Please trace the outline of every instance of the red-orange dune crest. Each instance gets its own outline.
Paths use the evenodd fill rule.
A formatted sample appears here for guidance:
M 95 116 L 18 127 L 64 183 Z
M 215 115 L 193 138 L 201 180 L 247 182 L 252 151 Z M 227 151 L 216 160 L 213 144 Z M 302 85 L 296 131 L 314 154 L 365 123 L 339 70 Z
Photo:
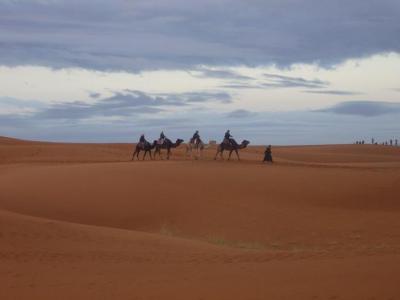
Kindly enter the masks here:
M 186 158 L 184 145 L 172 150 L 171 160 L 131 161 L 133 144 L 73 144 L 30 142 L 0 137 L 0 299 L 261 299 L 400 299 L 400 148 L 370 145 L 341 145 L 273 147 L 274 164 L 262 164 L 264 147 L 251 146 L 240 151 L 241 161 L 213 160 L 216 148 L 206 147 L 201 160 Z

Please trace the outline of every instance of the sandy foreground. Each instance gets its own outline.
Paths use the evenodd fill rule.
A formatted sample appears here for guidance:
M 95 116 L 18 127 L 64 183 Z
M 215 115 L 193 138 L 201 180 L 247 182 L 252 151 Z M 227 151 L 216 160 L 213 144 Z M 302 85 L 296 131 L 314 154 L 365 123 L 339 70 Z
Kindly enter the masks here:
M 213 161 L 214 149 L 207 149 L 202 160 L 184 159 L 184 145 L 174 150 L 170 161 L 131 161 L 132 144 L 69 144 L 29 142 L 0 137 L 0 299 L 272 299 L 400 299 L 400 148 L 384 146 L 358 145 L 279 147 L 273 148 L 275 165 L 261 165 L 263 147 L 251 147 L 241 152 L 242 161 Z

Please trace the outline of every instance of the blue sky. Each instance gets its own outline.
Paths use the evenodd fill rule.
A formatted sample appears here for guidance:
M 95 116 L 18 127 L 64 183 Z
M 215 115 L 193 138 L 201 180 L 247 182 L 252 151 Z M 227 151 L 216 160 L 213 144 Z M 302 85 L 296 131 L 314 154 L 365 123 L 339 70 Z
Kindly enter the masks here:
M 372 136 L 380 140 L 400 137 L 400 21 L 400 2 L 392 0 L 374 1 L 357 0 L 343 1 L 244 1 L 212 0 L 124 1 L 0 0 L 0 135 L 24 138 L 67 141 L 101 141 L 132 142 L 143 132 L 152 140 L 162 129 L 172 138 L 188 138 L 197 128 L 205 139 L 220 139 L 226 129 L 230 129 L 237 139 L 249 139 L 254 144 L 297 144 L 348 143 L 361 138 L 369 140 Z

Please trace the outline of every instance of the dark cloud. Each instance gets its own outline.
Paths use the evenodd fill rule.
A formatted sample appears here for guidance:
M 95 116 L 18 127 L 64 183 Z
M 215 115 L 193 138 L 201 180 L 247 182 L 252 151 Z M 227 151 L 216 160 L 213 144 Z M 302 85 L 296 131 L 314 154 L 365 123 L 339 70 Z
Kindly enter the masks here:
M 287 76 L 275 74 L 270 74 L 266 73 L 268 74 L 264 74 L 264 78 L 268 81 L 262 83 L 258 83 L 253 81 L 242 82 L 238 82 L 232 81 L 229 83 L 220 86 L 224 88 L 239 89 L 254 89 L 277 88 L 300 88 L 316 89 L 325 88 L 329 86 L 329 82 L 316 79 L 306 79 L 301 77 L 297 77 Z M 330 91 L 320 90 L 315 93 L 322 93 L 324 92 L 329 93 L 342 92 L 340 91 Z
M 247 118 L 251 117 L 255 115 L 255 113 L 244 109 L 237 109 L 239 110 L 235 110 L 227 114 L 228 117 L 231 118 Z
M 221 88 L 238 89 L 261 89 L 266 88 L 260 85 L 248 83 L 229 83 L 220 86 Z
M 349 91 L 337 90 L 308 90 L 303 92 L 306 92 L 304 93 L 321 94 L 338 95 L 338 96 L 355 95 L 359 95 L 362 93 Z
M 242 75 L 236 72 L 227 70 L 218 70 L 202 69 L 204 70 L 200 70 L 200 74 L 193 75 L 196 77 L 205 78 L 216 78 L 225 79 L 244 80 L 253 80 L 254 78 L 247 76 Z
M 317 112 L 323 112 L 339 114 L 348 115 L 354 115 L 367 117 L 371 117 L 383 115 L 388 114 L 400 114 L 400 103 L 381 102 L 369 101 L 350 101 L 348 102 L 343 102 L 333 106 L 325 109 L 317 110 Z
M 323 81 L 316 79 L 310 80 L 299 77 L 295 77 L 279 75 L 275 74 L 264 74 L 264 75 L 268 80 L 268 82 L 262 84 L 262 86 L 270 88 L 291 88 L 295 87 L 316 88 L 320 88 L 325 87 L 329 85 L 329 82 Z
M 111 116 L 124 117 L 136 114 L 157 113 L 163 111 L 163 106 L 173 105 L 178 106 L 184 105 L 186 104 L 176 101 L 171 101 L 158 97 L 153 97 L 139 91 L 134 91 L 125 94 L 119 92 L 110 97 L 102 99 L 94 103 L 88 103 L 79 101 L 67 103 L 56 104 L 34 115 L 38 118 L 55 119 L 82 119 L 100 116 Z
M 97 94 L 93 96 L 94 102 L 87 102 L 77 101 L 55 104 L 46 107 L 43 103 L 35 101 L 20 100 L 12 98 L 0 98 L 0 108 L 25 109 L 30 109 L 25 114 L 26 119 L 32 119 L 75 120 L 88 119 L 96 117 L 115 117 L 124 118 L 135 115 L 154 115 L 167 110 L 168 107 L 192 107 L 197 103 L 211 102 L 228 103 L 232 102 L 231 95 L 224 92 L 199 92 L 177 93 L 159 94 L 155 95 L 147 94 L 141 91 L 131 90 L 125 90 L 122 92 L 116 92 L 111 97 L 101 98 Z
M 166 100 L 172 103 L 177 103 L 184 104 L 195 103 L 214 102 L 218 102 L 222 103 L 227 104 L 232 102 L 232 97 L 229 93 L 223 92 L 208 92 L 204 91 L 202 92 L 190 92 L 175 94 L 177 93 L 160 94 L 161 97 L 165 97 Z
M 96 99 L 100 98 L 101 94 L 96 92 L 93 92 L 89 93 L 89 96 L 94 99 Z
M 288 0 L 226 0 L 216 1 L 212 0 L 196 1 L 180 0 L 160 1 L 156 0 L 138 1 L 115 0 L 81 1 L 76 0 L 38 1 L 0 1 L 0 65 L 43 65 L 56 68 L 67 67 L 79 67 L 106 70 L 119 70 L 136 71 L 165 68 L 182 69 L 204 65 L 224 66 L 233 65 L 246 65 L 250 66 L 272 64 L 287 66 L 294 63 L 317 63 L 326 67 L 348 58 L 362 57 L 378 53 L 399 52 L 400 4 L 399 0 L 323 0 L 319 1 L 309 0 L 298 1 Z M 209 72 L 209 76 L 224 76 L 220 73 Z

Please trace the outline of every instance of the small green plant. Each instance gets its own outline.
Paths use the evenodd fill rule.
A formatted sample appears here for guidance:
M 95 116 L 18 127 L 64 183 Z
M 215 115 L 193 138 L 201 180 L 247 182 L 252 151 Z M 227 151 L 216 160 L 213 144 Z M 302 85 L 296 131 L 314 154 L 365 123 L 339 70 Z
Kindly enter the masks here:
M 175 235 L 175 231 L 169 226 L 168 225 L 167 223 L 163 223 L 161 226 L 160 230 L 160 234 L 167 236 L 173 236 Z

